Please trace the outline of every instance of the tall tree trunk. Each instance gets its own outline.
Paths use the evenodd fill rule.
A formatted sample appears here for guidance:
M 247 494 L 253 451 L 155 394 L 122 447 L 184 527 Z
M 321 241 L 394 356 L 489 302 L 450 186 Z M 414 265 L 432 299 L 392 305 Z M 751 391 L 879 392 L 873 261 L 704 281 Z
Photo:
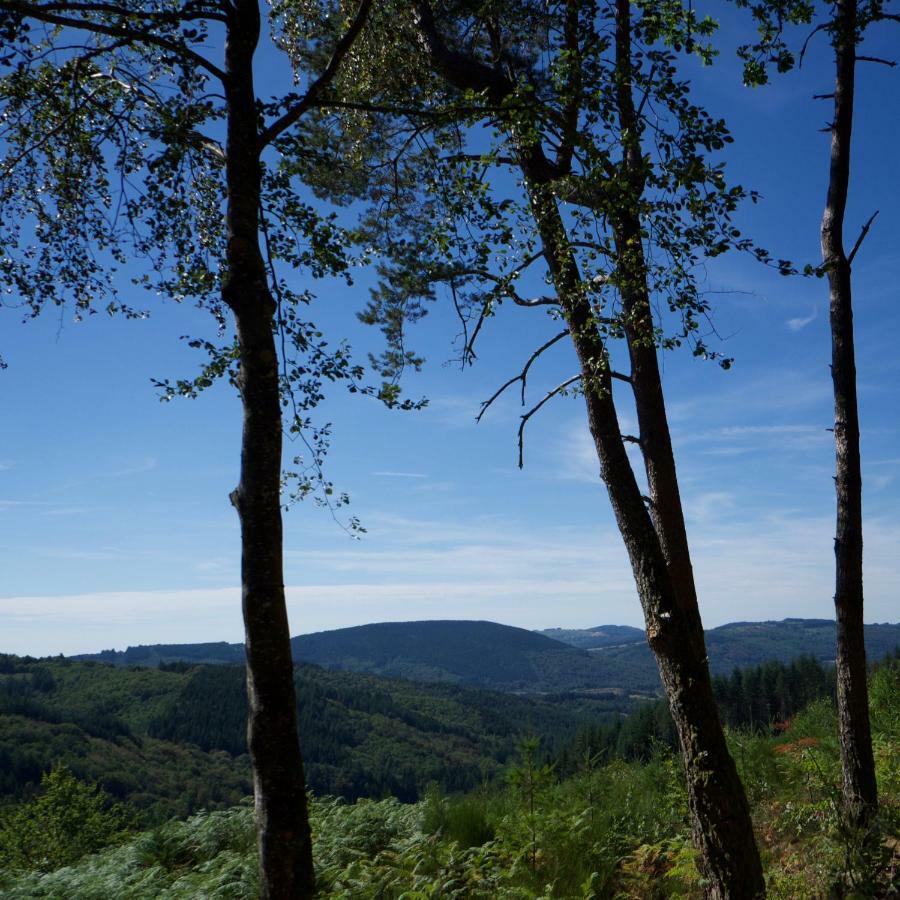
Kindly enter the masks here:
M 590 429 L 617 523 L 629 555 L 646 623 L 649 642 L 655 655 L 681 744 L 693 833 L 710 900 L 755 900 L 765 895 L 765 885 L 746 796 L 726 744 L 713 694 L 657 360 L 638 210 L 643 185 L 639 139 L 631 97 L 630 0 L 616 0 L 617 79 L 624 158 L 616 191 L 617 207 L 597 210 L 613 222 L 628 340 L 633 366 L 631 378 L 641 429 L 640 440 L 650 486 L 653 515 L 649 514 L 625 449 L 614 402 L 608 355 L 588 298 L 552 188 L 558 174 L 529 130 L 514 122 L 509 126 L 550 274 L 580 365 Z M 425 0 L 416 0 L 415 9 L 422 45 L 437 69 L 457 89 L 481 91 L 498 106 L 515 90 L 515 82 L 504 72 L 447 46 L 436 26 L 430 6 Z
M 836 613 L 836 662 L 839 735 L 842 763 L 844 812 L 848 821 L 858 826 L 864 825 L 877 807 L 877 790 L 869 722 L 863 616 L 862 525 L 862 488 L 851 285 L 851 267 L 843 243 L 843 228 L 849 184 L 857 35 L 857 0 L 839 0 L 836 7 L 833 38 L 836 68 L 829 185 L 821 228 L 821 247 L 829 283 L 832 344 L 832 374 L 834 393 L 837 515 L 835 545 L 836 571 L 835 607 Z
M 222 295 L 235 315 L 240 352 L 239 384 L 244 414 L 240 482 L 231 497 L 241 521 L 242 559 L 242 601 L 245 631 L 249 709 L 248 742 L 253 771 L 261 897 L 267 900 L 313 897 L 315 885 L 304 775 L 299 743 L 290 638 L 284 591 L 280 494 L 282 431 L 278 361 L 273 332 L 274 302 L 269 290 L 258 235 L 261 183 L 256 100 L 253 82 L 253 58 L 260 31 L 258 0 L 237 0 L 230 18 L 226 48 L 227 98 L 228 271 Z
M 765 895 L 765 885 L 746 796 L 726 744 L 711 685 L 701 623 L 685 537 L 683 557 L 668 549 L 674 562 L 668 563 L 666 548 L 646 506 L 625 449 L 613 397 L 608 355 L 581 285 L 575 262 L 564 241 L 564 226 L 550 192 L 535 192 L 533 205 L 546 256 L 581 367 L 589 425 L 614 513 L 628 552 L 646 622 L 648 638 L 658 666 L 680 742 L 687 785 L 693 837 L 700 854 L 699 866 L 707 880 L 706 895 L 713 900 L 755 900 Z M 656 383 L 644 367 L 638 377 L 648 380 L 644 391 L 658 395 L 658 408 L 646 404 L 641 413 L 642 440 L 652 427 L 661 443 L 668 446 L 668 455 L 642 447 L 662 496 L 678 489 L 657 367 Z M 667 511 L 684 526 L 679 500 L 677 512 Z

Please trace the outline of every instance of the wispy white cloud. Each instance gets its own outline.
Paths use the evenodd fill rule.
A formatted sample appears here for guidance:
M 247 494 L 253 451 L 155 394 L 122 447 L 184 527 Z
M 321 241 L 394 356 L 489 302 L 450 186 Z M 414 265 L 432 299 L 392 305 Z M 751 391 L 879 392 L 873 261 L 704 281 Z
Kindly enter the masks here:
M 797 317 L 789 319 L 785 323 L 789 330 L 793 332 L 798 332 L 817 319 L 818 315 L 818 311 L 815 307 L 808 317 Z
M 735 507 L 736 499 L 734 494 L 724 491 L 707 491 L 688 496 L 684 502 L 685 517 L 689 525 L 699 523 L 706 523 L 720 519 Z
M 422 473 L 407 472 L 387 471 L 378 471 L 370 473 L 376 477 L 403 478 L 420 479 L 424 479 L 428 477 L 426 474 Z
M 288 566 L 307 578 L 286 588 L 293 634 L 377 621 L 446 618 L 488 619 L 526 627 L 585 626 L 612 623 L 641 625 L 641 614 L 622 541 L 612 526 L 588 530 L 572 528 L 525 532 L 515 520 L 485 519 L 454 523 L 396 519 L 389 539 L 367 548 L 355 543 L 324 554 L 311 551 L 291 554 Z M 704 621 L 709 627 L 740 619 L 782 618 L 787 615 L 831 617 L 833 588 L 832 517 L 808 517 L 788 511 L 760 516 L 737 516 L 734 497 L 711 494 L 698 498 L 689 534 Z M 58 596 L 19 596 L 0 599 L 1 649 L 39 654 L 83 652 L 127 644 L 241 639 L 240 592 L 236 586 L 206 589 L 126 591 Z M 900 554 L 900 526 L 884 518 L 866 522 L 866 609 L 869 622 L 896 619 L 896 560 Z M 407 541 L 408 532 L 430 533 L 430 543 Z
M 127 477 L 138 474 L 142 474 L 156 469 L 159 463 L 155 457 L 148 456 L 129 465 L 106 472 L 102 471 L 96 473 L 91 477 L 98 478 L 118 478 Z
M 544 535 L 519 533 L 514 522 L 494 523 L 493 539 L 487 522 L 472 522 L 469 542 L 458 539 L 466 523 L 438 531 L 448 546 L 400 546 L 401 539 L 359 553 L 359 544 L 326 554 L 294 553 L 291 563 L 309 576 L 307 583 L 289 585 L 287 592 L 293 634 L 377 621 L 447 618 L 488 619 L 524 627 L 585 626 L 612 623 L 641 625 L 640 610 L 622 541 L 613 528 L 589 531 L 551 529 Z M 833 588 L 832 517 L 807 517 L 787 511 L 760 517 L 719 516 L 717 510 L 733 509 L 731 496 L 701 498 L 706 507 L 689 531 L 704 621 L 708 627 L 740 619 L 754 620 L 787 616 L 831 617 Z M 128 591 L 57 596 L 19 596 L 0 599 L 0 629 L 4 649 L 38 654 L 83 652 L 127 644 L 241 639 L 240 592 L 236 586 L 207 589 Z M 900 551 L 900 526 L 884 519 L 866 522 L 866 607 L 868 621 L 896 620 L 896 560 Z M 436 525 L 408 520 L 407 527 L 421 531 Z

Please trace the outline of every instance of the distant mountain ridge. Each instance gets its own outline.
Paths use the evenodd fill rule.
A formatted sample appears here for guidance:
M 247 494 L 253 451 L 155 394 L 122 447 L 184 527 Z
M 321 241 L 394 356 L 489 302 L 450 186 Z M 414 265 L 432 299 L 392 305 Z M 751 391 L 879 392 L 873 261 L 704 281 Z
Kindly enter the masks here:
M 808 655 L 823 663 L 833 663 L 835 648 L 835 621 L 824 619 L 787 618 L 779 621 L 734 622 L 706 631 L 705 636 L 712 674 L 728 675 L 735 669 L 756 666 L 771 660 L 787 663 L 801 655 Z M 652 654 L 639 629 L 632 629 L 640 635 L 638 642 L 614 644 L 605 633 L 614 634 L 608 625 L 592 629 L 576 630 L 552 629 L 541 633 L 559 635 L 557 639 L 589 651 L 592 655 L 610 662 L 616 661 L 631 668 L 654 665 Z M 865 638 L 869 661 L 879 660 L 900 645 L 900 623 L 881 623 L 865 625 Z
M 583 650 L 526 629 L 485 621 L 439 620 L 370 624 L 294 637 L 291 642 L 295 661 L 336 669 L 423 682 L 438 682 L 520 693 L 588 692 L 619 688 L 653 694 L 658 689 L 656 672 L 639 663 L 636 671 L 621 670 Z M 121 665 L 157 665 L 161 662 L 230 663 L 243 661 L 243 646 L 237 643 L 134 646 L 122 652 L 110 650 L 76 657 Z
M 553 629 L 537 632 L 486 621 L 442 620 L 378 623 L 299 636 L 291 639 L 295 661 L 314 663 L 324 667 L 422 682 L 439 682 L 523 693 L 586 692 L 659 692 L 659 681 L 655 662 L 640 629 L 624 626 L 600 626 L 590 629 Z M 780 621 L 731 623 L 705 632 L 712 674 L 730 674 L 735 667 L 755 666 L 770 660 L 785 662 L 806 654 L 826 663 L 834 659 L 834 621 L 789 619 Z M 74 657 L 122 665 L 157 666 L 160 662 L 233 663 L 244 661 L 242 644 L 214 643 L 139 646 Z M 879 659 L 900 645 L 900 623 L 866 625 L 866 643 L 870 660 Z
M 626 644 L 645 642 L 645 633 L 642 629 L 631 626 L 611 625 L 602 625 L 587 629 L 570 629 L 556 628 L 544 629 L 538 632 L 549 638 L 563 642 L 581 649 L 591 650 Z

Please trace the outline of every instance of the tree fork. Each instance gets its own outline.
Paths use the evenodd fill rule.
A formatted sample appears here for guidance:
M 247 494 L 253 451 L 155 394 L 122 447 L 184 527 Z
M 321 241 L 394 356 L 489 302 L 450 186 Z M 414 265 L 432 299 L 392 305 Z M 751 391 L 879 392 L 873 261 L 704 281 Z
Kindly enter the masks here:
M 605 345 L 593 322 L 593 312 L 578 289 L 580 277 L 564 243 L 563 224 L 552 196 L 547 191 L 533 193 L 532 204 L 551 273 L 560 298 L 582 372 L 589 425 L 614 513 L 629 556 L 647 626 L 648 641 L 656 659 L 679 738 L 687 785 L 693 837 L 700 854 L 699 867 L 708 880 L 706 895 L 711 900 L 754 900 L 765 896 L 765 884 L 746 796 L 726 744 L 714 697 L 692 577 L 689 593 L 679 594 L 679 587 L 629 462 L 612 395 L 612 382 Z M 668 434 L 664 405 L 659 411 Z
M 589 302 L 585 298 L 578 269 L 553 192 L 558 171 L 548 161 L 539 142 L 513 124 L 509 129 L 528 193 L 544 256 L 579 360 L 590 429 L 616 519 L 628 552 L 645 617 L 649 641 L 657 661 L 681 742 L 693 831 L 710 900 L 755 900 L 765 895 L 765 886 L 746 796 L 727 748 L 712 691 L 656 357 L 655 340 L 645 354 L 634 352 L 641 343 L 633 333 L 629 343 L 632 354 L 631 384 L 637 403 L 642 404 L 641 445 L 651 478 L 653 520 L 646 506 L 628 458 L 613 399 L 609 358 Z M 515 91 L 515 85 L 505 73 L 446 46 L 426 0 L 416 0 L 416 21 L 423 47 L 437 70 L 457 89 L 483 91 L 491 103 L 501 103 Z M 616 72 L 621 103 L 631 100 L 629 0 L 616 0 L 617 55 L 629 57 L 624 69 Z M 626 156 L 633 160 L 622 169 L 607 169 L 607 177 L 623 176 L 631 203 L 639 199 L 643 188 L 633 130 L 622 120 Z M 633 313 L 646 290 L 646 275 L 638 261 L 619 251 L 616 264 L 644 281 L 633 298 Z M 666 508 L 661 516 L 654 509 L 660 501 Z

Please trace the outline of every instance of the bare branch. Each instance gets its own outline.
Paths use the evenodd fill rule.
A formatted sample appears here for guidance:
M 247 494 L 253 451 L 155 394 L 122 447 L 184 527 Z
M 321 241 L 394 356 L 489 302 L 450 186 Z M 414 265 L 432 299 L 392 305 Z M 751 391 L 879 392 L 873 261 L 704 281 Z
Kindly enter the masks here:
M 567 379 L 546 394 L 540 401 L 521 417 L 518 433 L 518 466 L 521 470 L 524 466 L 524 429 L 529 419 L 547 402 L 553 397 L 559 394 L 573 384 L 582 380 L 583 375 L 580 373 Z
M 854 59 L 858 62 L 870 62 L 884 65 L 893 68 L 897 65 L 896 61 L 884 59 L 884 58 L 861 55 L 857 55 Z
M 810 42 L 817 33 L 826 29 L 829 23 L 821 23 L 812 30 L 805 40 L 802 47 L 799 55 L 798 66 L 802 68 L 803 61 Z
M 475 358 L 474 350 L 471 349 L 468 334 L 468 323 L 459 303 L 456 288 L 455 281 L 451 279 L 449 285 L 453 303 L 457 316 L 461 324 L 463 341 L 463 351 L 461 363 L 461 369 L 465 369 L 466 363 Z
M 863 227 L 860 234 L 851 251 L 848 257 L 848 265 L 852 265 L 853 260 L 868 233 L 871 226 L 880 211 L 876 210 Z
M 264 147 L 299 120 L 302 115 L 315 105 L 319 98 L 330 85 L 336 76 L 342 62 L 364 26 L 372 5 L 372 0 L 361 0 L 357 13 L 347 30 L 338 42 L 327 65 L 321 74 L 312 83 L 302 98 L 269 127 L 264 129 L 259 138 L 259 148 Z
M 474 358 L 475 356 L 474 349 L 474 344 L 487 317 L 492 305 L 492 299 L 489 297 L 483 304 L 479 317 L 471 336 L 463 349 L 463 361 Z
M 476 422 L 480 422 L 483 416 L 490 406 L 512 385 L 518 381 L 521 381 L 521 402 L 524 407 L 527 375 L 532 364 L 548 349 L 569 334 L 568 328 L 554 336 L 534 351 L 526 362 L 521 372 L 508 380 L 487 400 L 482 403 L 480 412 L 476 418 Z
M 226 22 L 228 16 L 220 4 L 220 11 L 214 11 L 201 3 L 193 2 L 186 3 L 181 9 L 165 11 L 155 11 L 143 10 L 139 12 L 113 3 L 71 2 L 64 0 L 64 2 L 49 2 L 41 4 L 41 8 L 49 12 L 76 13 L 96 13 L 114 15 L 129 19 L 148 19 L 158 23 L 189 21 L 208 19 Z
M 524 307 L 548 306 L 549 305 L 558 306 L 560 302 L 558 298 L 552 297 L 539 297 L 531 299 L 526 299 L 522 298 L 513 292 L 509 292 L 508 296 L 517 305 Z

